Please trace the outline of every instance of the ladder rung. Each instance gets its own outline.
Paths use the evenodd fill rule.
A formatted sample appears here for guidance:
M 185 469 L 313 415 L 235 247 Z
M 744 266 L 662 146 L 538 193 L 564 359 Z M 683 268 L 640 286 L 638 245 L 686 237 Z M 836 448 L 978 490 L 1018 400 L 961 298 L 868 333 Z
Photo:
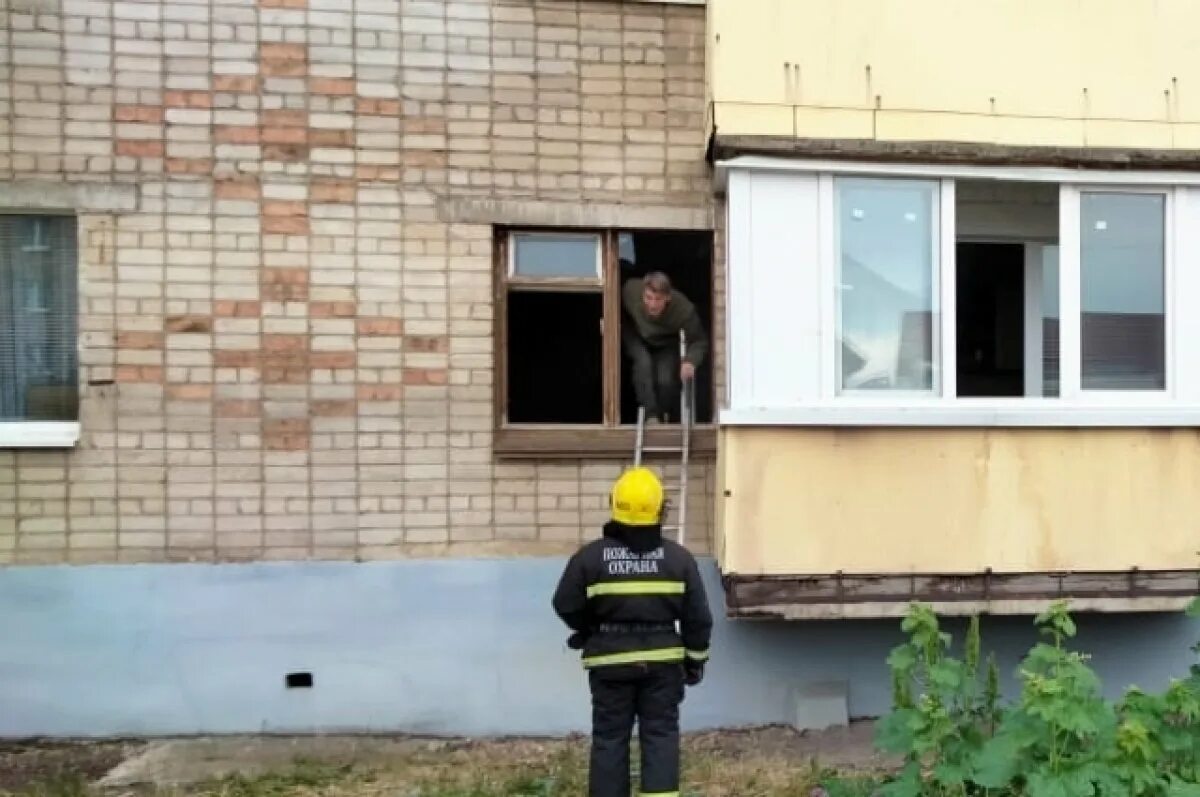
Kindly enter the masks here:
M 645 453 L 682 453 L 683 448 L 679 446 L 654 446 L 652 447 L 643 447 L 642 452 Z

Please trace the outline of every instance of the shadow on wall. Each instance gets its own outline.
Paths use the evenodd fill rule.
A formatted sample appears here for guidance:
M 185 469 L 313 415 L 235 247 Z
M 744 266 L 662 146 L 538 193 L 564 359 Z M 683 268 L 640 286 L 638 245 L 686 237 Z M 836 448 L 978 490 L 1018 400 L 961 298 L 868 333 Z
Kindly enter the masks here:
M 551 735 L 588 730 L 590 714 L 585 676 L 549 603 L 564 560 L 550 559 L 212 565 L 155 565 L 11 568 L 0 570 L 0 706 L 0 735 L 8 737 L 360 731 L 485 735 Z M 715 564 L 701 562 L 716 617 L 714 652 L 707 679 L 686 698 L 683 721 L 689 730 L 791 721 L 798 690 L 810 682 L 846 679 L 852 716 L 875 716 L 888 708 L 890 684 L 884 658 L 900 637 L 898 621 L 792 623 L 725 621 Z M 1114 694 L 1133 682 L 1152 688 L 1185 671 L 1200 628 L 1177 616 L 1082 617 L 1080 646 L 1094 654 L 1097 668 Z M 1035 638 L 1027 618 L 998 618 L 984 622 L 985 643 L 995 649 L 1009 684 L 1016 663 Z M 961 623 L 949 628 L 961 637 Z

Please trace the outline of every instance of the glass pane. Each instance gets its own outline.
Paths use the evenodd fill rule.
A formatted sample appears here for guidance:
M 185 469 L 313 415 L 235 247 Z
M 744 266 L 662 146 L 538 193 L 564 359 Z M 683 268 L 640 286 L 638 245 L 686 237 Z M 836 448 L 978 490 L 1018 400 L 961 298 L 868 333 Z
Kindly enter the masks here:
M 0 420 L 73 420 L 77 417 L 76 346 L 75 230 L 73 217 L 4 216 L 0 218 Z
M 513 236 L 514 248 L 514 275 L 524 277 L 594 279 L 600 277 L 600 242 L 597 235 L 557 235 L 519 234 Z
M 1042 337 L 1043 397 L 1058 397 L 1060 392 L 1059 281 L 1059 245 L 1050 245 L 1043 248 L 1042 273 Z
M 937 265 L 936 202 L 938 186 L 935 182 L 903 180 L 839 179 L 836 183 L 839 239 L 838 337 L 841 391 L 872 390 L 932 391 L 936 386 L 938 332 L 934 321 L 937 309 Z
M 1165 196 L 1157 194 L 1131 194 L 1084 192 L 1081 197 L 1081 366 L 1082 388 L 1096 390 L 1160 390 L 1165 388 L 1165 294 L 1164 286 Z

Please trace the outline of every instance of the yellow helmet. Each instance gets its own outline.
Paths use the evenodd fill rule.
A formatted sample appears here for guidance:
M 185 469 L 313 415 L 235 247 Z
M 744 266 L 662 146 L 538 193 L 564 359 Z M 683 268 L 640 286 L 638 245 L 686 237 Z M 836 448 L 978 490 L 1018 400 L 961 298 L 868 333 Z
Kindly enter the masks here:
M 652 526 L 660 522 L 664 500 L 664 492 L 662 484 L 654 472 L 644 467 L 634 467 L 625 471 L 615 483 L 611 496 L 611 505 L 612 519 L 617 522 L 632 526 Z

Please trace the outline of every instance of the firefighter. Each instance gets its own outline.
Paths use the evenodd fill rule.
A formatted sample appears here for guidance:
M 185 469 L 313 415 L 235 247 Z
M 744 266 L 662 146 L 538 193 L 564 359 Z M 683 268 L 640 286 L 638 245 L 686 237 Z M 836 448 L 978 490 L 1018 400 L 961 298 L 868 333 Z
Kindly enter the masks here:
M 589 797 L 630 797 L 630 746 L 633 724 L 637 721 L 641 754 L 640 796 L 671 797 L 679 794 L 680 760 L 679 709 L 686 687 L 700 683 L 708 657 L 712 618 L 695 559 L 684 547 L 662 537 L 664 490 L 657 476 L 648 468 L 636 467 L 623 472 L 611 492 L 611 520 L 604 525 L 602 537 L 581 547 L 568 561 L 553 598 L 554 611 L 573 632 L 567 645 L 581 651 L 592 694 L 592 740 L 589 776 Z

